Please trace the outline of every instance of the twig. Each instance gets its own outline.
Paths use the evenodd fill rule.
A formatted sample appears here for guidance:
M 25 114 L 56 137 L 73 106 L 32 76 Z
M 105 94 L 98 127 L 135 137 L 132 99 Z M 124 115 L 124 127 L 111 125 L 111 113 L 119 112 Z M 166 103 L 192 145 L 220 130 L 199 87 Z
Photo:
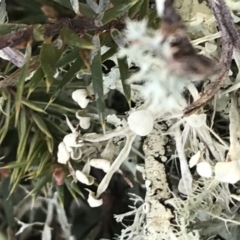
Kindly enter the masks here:
M 17 83 L 19 79 L 19 75 L 21 70 L 20 68 L 18 69 L 10 75 L 4 79 L 5 80 L 0 81 L 0 89 L 6 88 L 10 86 L 15 86 Z M 28 74 L 30 74 L 34 71 L 36 70 L 39 65 L 39 56 L 34 56 L 30 61 L 28 69 Z
M 113 27 L 114 27 L 120 30 L 124 28 L 125 24 L 120 21 L 116 20 L 114 20 L 110 22 L 103 26 L 99 27 L 95 26 L 94 20 L 84 17 L 78 17 L 80 18 L 70 19 L 62 19 L 53 24 L 48 24 L 44 25 L 44 37 L 52 37 L 58 34 L 63 27 L 67 27 L 73 31 L 78 34 L 82 34 L 86 32 L 87 31 L 98 31 L 109 30 Z M 26 28 L 27 29 L 17 31 L 3 36 L 0 36 L 0 49 L 2 49 L 6 47 L 17 48 L 24 48 L 28 42 L 34 39 L 34 26 L 30 26 Z
M 222 45 L 222 49 L 220 62 L 222 66 L 222 67 L 218 75 L 216 80 L 212 83 L 211 84 L 208 90 L 202 95 L 200 99 L 199 99 L 189 106 L 184 109 L 184 116 L 188 116 L 195 112 L 196 111 L 201 107 L 207 103 L 217 92 L 220 89 L 224 82 L 228 74 L 231 65 L 233 50 L 234 41 L 237 41 L 234 31 L 235 26 L 233 27 L 232 23 L 232 19 L 229 19 L 227 16 L 223 22 L 223 15 L 227 11 L 229 11 L 224 8 L 223 9 L 216 5 L 215 1 L 214 0 L 210 0 L 210 4 L 213 11 L 214 15 L 217 20 L 219 28 L 220 28 L 222 37 L 221 36 Z M 230 25 L 226 26 L 224 25 L 225 23 Z M 221 10 L 225 10 L 222 13 Z

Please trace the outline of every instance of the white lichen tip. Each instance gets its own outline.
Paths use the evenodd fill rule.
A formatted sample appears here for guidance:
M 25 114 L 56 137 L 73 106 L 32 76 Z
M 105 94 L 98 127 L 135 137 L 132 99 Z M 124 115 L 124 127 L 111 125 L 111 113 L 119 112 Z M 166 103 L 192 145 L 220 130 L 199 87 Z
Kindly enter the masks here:
M 193 155 L 189 161 L 189 167 L 191 168 L 195 166 L 200 161 L 201 155 L 201 151 L 199 151 Z
M 107 173 L 109 170 L 111 165 L 110 161 L 109 161 L 105 159 L 92 159 L 91 158 L 90 163 L 91 166 L 96 168 L 101 169 L 105 172 Z
M 132 113 L 130 115 L 128 119 L 129 128 L 135 133 L 140 136 L 145 136 L 149 134 L 152 130 L 153 129 L 154 119 L 151 113 L 147 110 L 140 110 Z
M 78 140 L 79 135 L 76 131 L 75 133 L 71 133 L 66 135 L 63 139 L 63 141 L 69 151 L 69 148 L 75 147 L 79 147 L 83 146 L 83 144 L 82 140 Z
M 157 12 L 159 17 L 162 17 L 164 12 L 165 4 L 166 0 L 156 0 L 156 6 Z
M 91 123 L 91 118 L 85 115 L 87 114 L 83 111 L 80 110 L 76 112 L 76 117 L 79 121 L 79 124 L 82 129 L 88 129 L 90 127 Z
M 66 164 L 70 158 L 70 153 L 68 151 L 64 142 L 61 142 L 58 146 L 57 161 L 61 164 Z
M 98 207 L 102 205 L 103 204 L 103 200 L 101 199 L 97 199 L 95 193 L 88 189 L 84 189 L 87 190 L 89 193 L 88 198 L 87 200 L 91 208 L 92 207 Z
M 72 98 L 74 101 L 78 103 L 81 108 L 86 108 L 88 104 L 91 101 L 88 98 L 88 93 L 86 89 L 77 89 L 79 90 L 75 90 L 72 94 Z
M 137 21 L 129 20 L 129 18 L 126 22 L 126 26 L 125 35 L 129 42 L 130 41 L 138 40 L 146 35 L 147 27 L 147 19 L 143 19 L 142 21 Z
M 94 178 L 92 176 L 84 174 L 84 173 L 78 170 L 77 170 L 75 174 L 76 174 L 76 177 L 78 181 L 86 185 L 92 185 L 94 182 Z

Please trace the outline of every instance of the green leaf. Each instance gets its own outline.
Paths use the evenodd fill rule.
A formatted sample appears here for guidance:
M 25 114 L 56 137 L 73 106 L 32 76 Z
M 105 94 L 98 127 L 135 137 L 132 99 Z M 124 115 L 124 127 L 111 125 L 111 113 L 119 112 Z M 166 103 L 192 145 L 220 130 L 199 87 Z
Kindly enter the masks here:
M 0 133 L 1 133 L 0 136 L 0 144 L 1 144 L 5 137 L 8 131 L 10 122 L 11 112 L 11 96 L 9 93 L 8 98 L 5 110 L 3 111 L 6 113 L 5 122 L 3 127 Z
M 86 39 L 81 38 L 74 32 L 68 28 L 65 27 L 61 29 L 60 34 L 61 37 L 64 43 L 68 45 L 78 47 L 78 48 L 91 49 L 93 48 L 92 44 L 85 40 Z
M 0 169 L 10 169 L 21 168 L 25 166 L 26 166 L 27 163 L 25 162 L 13 162 L 6 165 L 7 166 L 0 167 Z
M 9 33 L 17 31 L 25 28 L 28 27 L 27 25 L 23 24 L 19 24 L 7 23 L 3 23 L 5 24 L 0 24 L 0 36 L 5 35 Z
M 122 59 L 118 59 L 119 71 L 120 71 L 121 81 L 123 86 L 124 94 L 127 100 L 129 107 L 131 107 L 131 88 L 129 84 L 126 84 L 126 80 L 128 79 L 129 75 L 129 71 L 128 66 L 127 59 L 126 57 Z
M 32 124 L 29 124 L 27 128 L 27 130 L 24 134 L 20 134 L 22 133 L 21 127 L 20 129 L 20 126 L 18 126 L 19 142 L 17 152 L 17 162 L 21 162 L 24 161 L 25 157 L 24 159 L 24 154 L 26 150 L 27 141 L 32 127 Z
M 39 115 L 32 112 L 31 115 L 33 120 L 37 126 L 47 137 L 52 138 L 52 136 L 49 131 L 45 123 Z
M 97 14 L 89 7 L 89 5 L 81 3 L 80 2 L 79 7 L 80 11 L 82 15 L 92 19 L 96 19 L 97 18 Z
M 16 112 L 15 117 L 15 126 L 17 126 L 20 109 L 24 86 L 26 77 L 27 77 L 28 71 L 29 62 L 31 57 L 31 45 L 28 45 L 26 49 L 26 62 L 22 68 L 21 69 L 19 77 L 19 80 L 17 84 L 16 102 L 15 105 Z
M 108 50 L 101 56 L 102 62 L 103 62 L 115 55 L 117 53 L 117 49 L 118 49 L 116 45 L 115 45 Z
M 71 177 L 65 177 L 64 182 L 66 185 L 69 191 L 72 195 L 75 198 L 73 199 L 77 199 L 76 194 L 74 193 L 78 193 L 80 196 L 84 197 L 84 196 L 76 183 L 74 182 L 73 181 Z
M 49 152 L 47 151 L 43 153 L 41 157 L 41 160 L 36 173 L 37 176 L 41 174 L 42 171 L 43 173 L 43 169 L 47 167 L 48 165 L 50 156 L 51 156 Z
M 14 169 L 12 173 L 10 181 L 12 185 L 11 188 L 9 195 L 11 196 L 14 191 L 21 180 L 23 176 L 23 172 L 22 169 Z
M 103 113 L 105 108 L 104 96 L 103 91 L 103 87 L 102 68 L 102 64 L 100 47 L 100 40 L 98 35 L 95 35 L 93 38 L 93 44 L 95 47 L 96 48 L 92 50 L 91 55 L 91 67 L 92 79 L 93 87 L 95 95 L 96 102 L 99 116 L 99 119 L 102 125 L 104 132 L 105 126 L 104 117 Z
M 36 183 L 34 187 L 30 193 L 27 195 L 31 195 L 33 196 L 33 200 L 37 199 L 36 198 L 39 194 L 41 190 L 47 183 L 48 182 L 50 182 L 52 177 L 52 175 L 48 172 L 46 173 L 37 179 Z
M 30 166 L 33 165 L 34 160 L 36 159 L 38 155 L 40 155 L 45 148 L 43 148 L 44 143 L 43 142 L 39 142 L 38 140 L 38 144 L 34 146 L 36 147 L 33 148 L 32 154 L 28 154 L 27 160 L 27 164 L 25 168 L 24 169 L 24 173 L 26 173 L 28 171 Z
M 39 131 L 35 133 L 31 140 L 31 142 L 27 157 L 26 162 L 28 162 L 33 154 L 33 153 L 36 149 L 40 142 L 39 139 L 40 141 L 40 133 Z
M 39 66 L 36 71 L 35 71 L 33 75 L 29 81 L 28 87 L 29 87 L 28 95 L 27 98 L 29 98 L 30 94 L 34 91 L 37 86 L 42 80 L 44 77 L 44 72 L 41 66 Z
M 62 51 L 62 49 L 60 49 L 60 50 L 53 46 L 52 43 L 44 43 L 42 46 L 40 53 L 40 61 L 42 69 L 43 69 L 44 75 L 46 77 L 46 81 L 47 91 L 48 92 L 53 81 L 55 72 L 56 72 L 56 67 L 55 65 L 60 57 L 61 57 Z
M 39 24 L 38 24 L 34 26 L 33 31 L 33 35 L 35 40 L 38 41 L 43 41 L 44 39 L 44 35 L 45 29 L 43 25 Z
M 64 205 L 64 194 L 65 186 L 63 185 L 58 186 L 60 185 L 56 185 L 57 192 L 58 194 L 58 198 L 60 203 L 63 208 Z
M 129 18 L 133 18 L 139 10 L 144 0 L 139 0 L 135 3 L 137 4 L 135 4 L 129 9 L 129 13 L 128 14 Z
M 53 138 L 46 137 L 46 141 L 48 149 L 48 150 L 51 154 L 53 152 L 54 144 Z
M 13 200 L 12 196 L 8 196 L 10 195 L 10 177 L 6 178 L 2 181 L 2 189 L 3 201 L 3 205 L 8 226 L 12 228 L 14 225 L 14 215 L 13 204 Z
M 132 0 L 127 3 L 122 3 L 114 5 L 115 6 L 105 11 L 104 16 L 102 20 L 102 23 L 105 24 L 119 17 L 124 15 L 138 0 Z
M 58 96 L 62 90 L 67 84 L 71 82 L 77 72 L 81 70 L 80 69 L 84 67 L 84 63 L 81 57 L 79 56 L 76 61 L 75 61 L 67 72 L 63 77 L 61 81 L 54 92 L 50 100 L 48 105 L 52 103 Z
M 148 16 L 149 12 L 149 0 L 144 0 L 142 6 L 141 4 L 139 15 L 139 19 L 143 19 Z
M 74 61 L 78 58 L 79 54 L 79 50 L 78 48 L 74 48 L 73 50 L 64 56 L 60 59 L 58 61 L 56 64 L 56 67 L 59 68 L 64 66 Z
M 34 105 L 33 101 L 29 101 L 24 99 L 22 99 L 22 104 L 33 110 L 37 112 L 44 113 L 46 114 L 46 112 L 44 111 L 45 110 L 39 107 L 35 104 Z

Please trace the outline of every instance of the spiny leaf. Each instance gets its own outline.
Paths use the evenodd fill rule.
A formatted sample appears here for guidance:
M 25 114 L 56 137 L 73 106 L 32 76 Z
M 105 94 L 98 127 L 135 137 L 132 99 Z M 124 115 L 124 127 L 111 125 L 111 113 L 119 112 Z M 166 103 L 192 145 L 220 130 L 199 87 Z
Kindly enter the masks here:
M 100 47 L 100 40 L 98 35 L 95 35 L 92 41 L 95 48 L 91 53 L 91 66 L 92 80 L 95 97 L 98 111 L 100 121 L 102 125 L 104 132 L 105 126 L 104 117 L 103 113 L 105 108 L 105 105 L 103 91 L 103 85 L 102 68 L 102 64 Z
M 19 114 L 20 109 L 21 105 L 22 96 L 24 87 L 25 80 L 27 76 L 28 72 L 28 68 L 31 55 L 31 45 L 29 44 L 26 49 L 26 61 L 24 65 L 21 69 L 19 77 L 19 80 L 17 84 L 17 89 L 16 100 L 15 107 L 16 111 L 15 116 L 15 126 L 17 126 Z
M 62 53 L 62 49 L 58 49 L 55 47 L 54 47 L 52 43 L 45 42 L 42 46 L 40 53 L 40 60 L 41 66 L 43 70 L 46 80 L 47 91 L 49 91 L 51 85 L 53 81 L 56 70 L 55 64 L 56 64 Z
M 123 86 L 124 94 L 127 100 L 129 107 L 131 107 L 131 88 L 129 84 L 126 84 L 126 80 L 127 80 L 129 76 L 129 72 L 128 65 L 126 57 L 122 59 L 118 59 L 119 71 L 120 71 L 121 81 Z
M 44 134 L 50 138 L 52 138 L 52 136 L 49 131 L 45 123 L 39 115 L 32 112 L 31 115 L 34 122 L 37 126 Z
M 79 37 L 78 35 L 68 28 L 65 27 L 61 29 L 60 34 L 62 39 L 64 43 L 68 45 L 73 46 L 80 48 L 92 49 L 93 48 L 92 44 L 87 41 L 84 39 Z

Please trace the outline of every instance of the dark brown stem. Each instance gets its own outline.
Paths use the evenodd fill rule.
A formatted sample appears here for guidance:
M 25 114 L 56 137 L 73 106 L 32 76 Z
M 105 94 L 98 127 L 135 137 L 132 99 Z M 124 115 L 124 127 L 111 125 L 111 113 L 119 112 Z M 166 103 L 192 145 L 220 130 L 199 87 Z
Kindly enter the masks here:
M 74 32 L 78 34 L 82 34 L 86 32 L 87 31 L 98 31 L 109 30 L 113 27 L 114 27 L 120 30 L 124 28 L 125 24 L 120 21 L 116 20 L 114 20 L 100 27 L 95 26 L 94 21 L 94 20 L 84 17 L 78 17 L 80 18 L 70 19 L 61 19 L 55 23 L 53 24 L 47 24 L 43 27 L 45 27 L 44 37 L 51 37 L 57 35 L 63 27 L 67 27 L 74 31 Z M 6 47 L 19 48 L 24 48 L 28 42 L 34 39 L 33 31 L 34 27 L 35 26 L 29 26 L 29 27 L 23 30 L 18 31 L 2 36 L 0 36 L 0 49 L 2 49 Z
M 221 37 L 222 45 L 222 49 L 220 63 L 222 67 L 218 75 L 216 80 L 212 83 L 209 88 L 199 99 L 189 106 L 184 109 L 184 116 L 188 116 L 192 114 L 207 103 L 217 92 L 222 86 L 228 74 L 229 68 L 230 70 L 231 65 L 233 50 L 234 45 L 238 44 L 239 39 L 238 34 L 235 33 L 235 26 L 232 21 L 231 16 L 227 7 L 217 5 L 214 0 L 210 0 L 209 2 L 212 9 L 222 35 Z M 230 18 L 225 12 L 228 11 Z M 224 18 L 225 16 L 225 20 L 223 20 Z

